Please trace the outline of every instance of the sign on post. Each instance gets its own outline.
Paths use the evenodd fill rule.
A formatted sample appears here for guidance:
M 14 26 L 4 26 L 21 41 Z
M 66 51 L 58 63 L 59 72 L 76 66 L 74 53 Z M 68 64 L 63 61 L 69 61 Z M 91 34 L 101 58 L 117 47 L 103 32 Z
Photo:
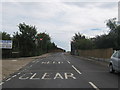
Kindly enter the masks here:
M 0 48 L 5 49 L 12 49 L 12 40 L 0 40 Z

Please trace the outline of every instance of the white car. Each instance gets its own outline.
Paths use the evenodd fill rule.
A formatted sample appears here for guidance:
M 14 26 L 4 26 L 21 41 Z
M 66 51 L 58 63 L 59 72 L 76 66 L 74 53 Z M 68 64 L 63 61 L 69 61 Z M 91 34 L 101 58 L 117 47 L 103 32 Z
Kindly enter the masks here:
M 116 72 L 114 71 L 120 72 L 120 50 L 116 51 L 115 51 L 111 57 L 109 65 L 109 72 L 111 73 Z

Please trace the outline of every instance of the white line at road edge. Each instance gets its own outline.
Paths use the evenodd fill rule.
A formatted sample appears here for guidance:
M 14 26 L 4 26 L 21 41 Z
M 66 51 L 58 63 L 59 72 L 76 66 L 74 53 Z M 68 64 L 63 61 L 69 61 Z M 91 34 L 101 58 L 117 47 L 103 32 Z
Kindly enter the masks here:
M 70 62 L 68 60 L 67 62 L 70 64 Z
M 15 75 L 11 77 L 16 77 L 18 75 Z
M 11 78 L 10 78 L 5 81 L 7 81 L 11 80 Z
M 97 90 L 101 90 L 99 88 L 95 86 L 96 85 L 91 82 L 89 82 L 90 85 Z
M 72 65 L 72 66 L 79 74 L 83 74 L 78 70 Z
M 4 84 L 4 82 L 1 82 L 0 85 Z

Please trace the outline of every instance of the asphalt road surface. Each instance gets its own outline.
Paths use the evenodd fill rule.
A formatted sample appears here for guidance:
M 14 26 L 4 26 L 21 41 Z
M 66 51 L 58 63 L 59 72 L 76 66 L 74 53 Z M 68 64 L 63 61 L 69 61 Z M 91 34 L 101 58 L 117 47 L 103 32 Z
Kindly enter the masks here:
M 68 55 L 67 55 L 64 53 L 55 53 L 45 58 L 39 59 L 37 59 L 33 61 L 17 72 L 9 76 L 9 78 L 8 78 L 2 82 L 0 84 L 2 87 L 3 88 L 87 88 L 95 90 L 102 90 L 103 88 L 107 88 L 115 90 L 115 88 L 119 88 L 119 78 L 118 74 L 112 74 L 108 72 L 108 68 L 107 67 L 97 63 L 87 60 L 82 60 L 79 58 L 74 56 Z

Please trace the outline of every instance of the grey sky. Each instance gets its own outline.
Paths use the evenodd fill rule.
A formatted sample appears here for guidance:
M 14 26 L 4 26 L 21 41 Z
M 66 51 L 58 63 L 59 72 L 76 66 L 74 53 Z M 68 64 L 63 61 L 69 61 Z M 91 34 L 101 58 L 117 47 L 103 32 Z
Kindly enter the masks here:
M 42 32 L 46 31 L 52 37 L 52 41 L 54 41 L 58 46 L 63 48 L 67 50 L 70 50 L 70 43 L 71 39 L 74 34 L 75 33 L 79 32 L 87 36 L 88 37 L 94 37 L 94 36 L 103 34 L 108 32 L 108 29 L 105 24 L 105 21 L 111 18 L 118 17 L 118 3 L 116 2 L 27 2 L 15 2 L 12 0 L 13 2 L 2 2 L 2 11 L 1 10 L 2 14 L 2 30 L 7 32 L 11 34 L 14 32 L 18 31 L 18 29 L 17 25 L 20 23 L 25 22 L 26 24 L 35 25 L 37 28 L 38 32 Z

